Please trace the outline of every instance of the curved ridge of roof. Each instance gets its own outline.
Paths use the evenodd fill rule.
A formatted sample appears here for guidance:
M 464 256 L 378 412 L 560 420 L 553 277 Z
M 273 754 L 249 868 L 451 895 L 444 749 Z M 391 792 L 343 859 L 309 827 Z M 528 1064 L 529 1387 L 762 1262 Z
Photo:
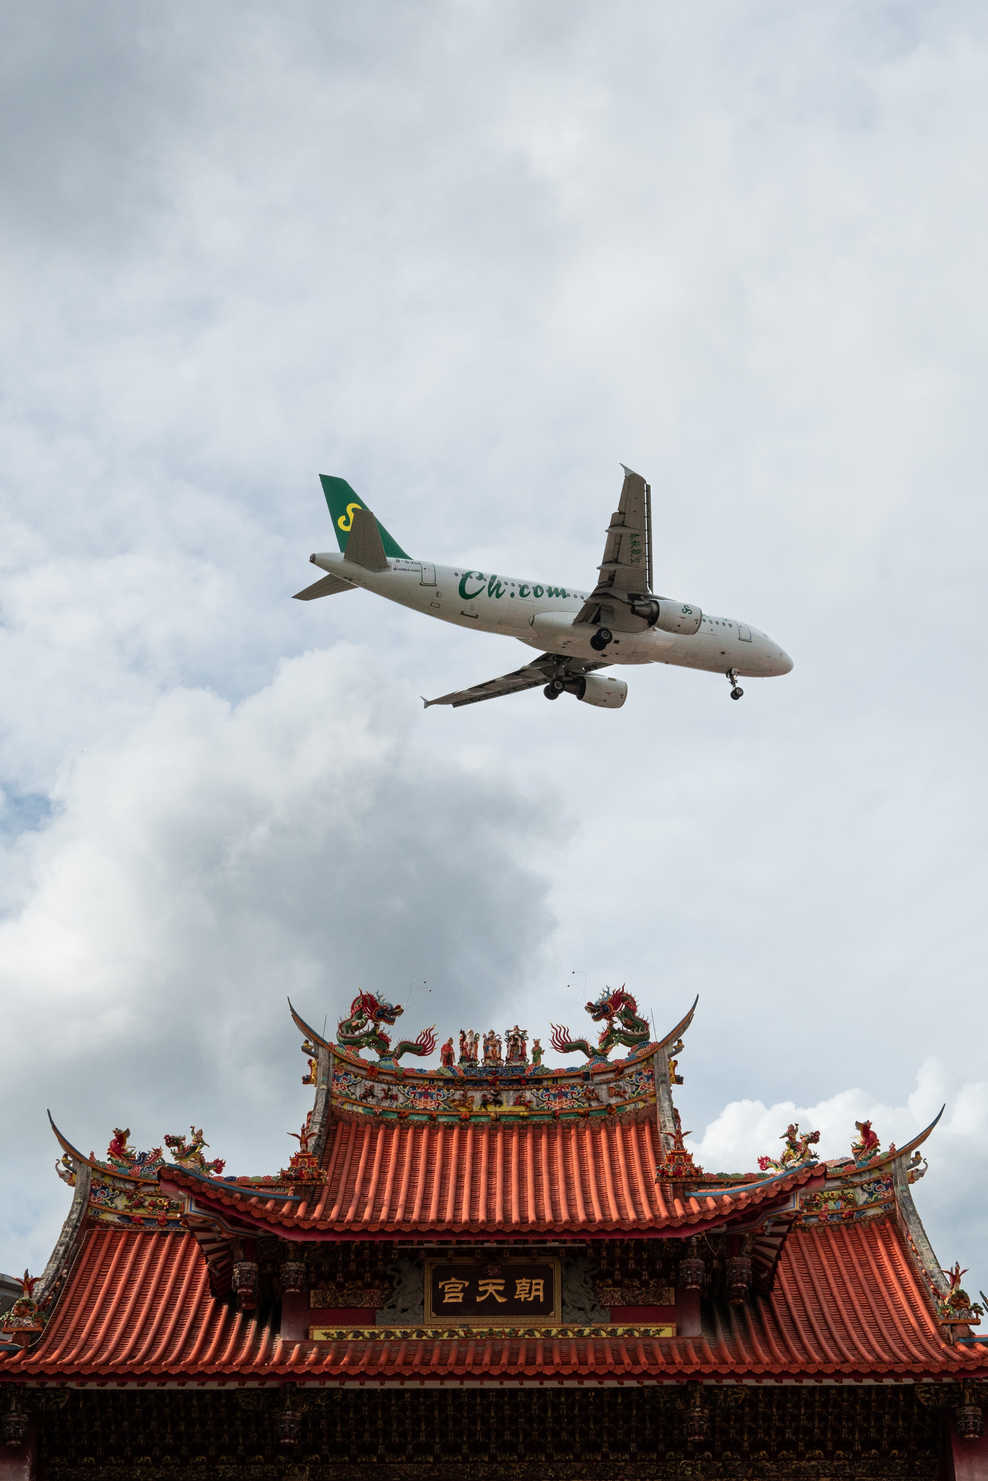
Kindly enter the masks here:
M 694 1016 L 699 999 L 698 993 L 687 1013 L 660 1040 L 643 1043 L 624 1058 L 602 1059 L 576 1064 L 535 1067 L 529 1063 L 484 1064 L 473 1067 L 465 1083 L 470 1088 L 481 1089 L 485 1080 L 507 1081 L 524 1078 L 540 1082 L 554 1080 L 585 1080 L 587 1076 L 606 1076 L 608 1072 L 620 1073 L 646 1063 L 656 1051 L 665 1048 L 688 1028 Z M 337 1043 L 314 1029 L 287 998 L 289 1010 L 296 1027 L 314 1046 L 325 1050 L 344 1066 L 377 1079 L 395 1078 L 401 1081 L 439 1080 L 446 1084 L 451 1079 L 459 1080 L 463 1065 L 457 1066 L 457 1073 L 453 1076 L 441 1066 L 400 1065 L 392 1061 L 367 1059 L 349 1046 Z
M 298 1013 L 291 1001 L 290 997 L 286 996 L 291 1016 L 297 1028 L 316 1045 L 329 1049 L 337 1047 L 314 1030 Z
M 46 1113 L 52 1130 L 63 1151 L 68 1154 L 79 1163 L 91 1167 L 95 1165 L 104 1166 L 111 1166 L 102 1163 L 91 1154 L 87 1155 L 83 1153 L 73 1144 L 67 1138 L 54 1121 L 50 1109 L 46 1107 Z M 127 1176 L 125 1172 L 121 1169 L 121 1176 Z
M 697 993 L 690 1008 L 680 1021 L 651 1047 L 655 1049 L 662 1049 L 669 1043 L 678 1038 L 688 1029 L 691 1024 L 699 1002 L 699 993 Z
M 846 1164 L 831 1166 L 830 1173 L 832 1177 L 847 1178 L 859 1173 L 872 1173 L 910 1155 L 924 1143 L 931 1134 L 941 1119 L 946 1109 L 945 1102 L 929 1124 L 902 1147 L 891 1148 L 872 1159 L 860 1162 L 851 1161 Z

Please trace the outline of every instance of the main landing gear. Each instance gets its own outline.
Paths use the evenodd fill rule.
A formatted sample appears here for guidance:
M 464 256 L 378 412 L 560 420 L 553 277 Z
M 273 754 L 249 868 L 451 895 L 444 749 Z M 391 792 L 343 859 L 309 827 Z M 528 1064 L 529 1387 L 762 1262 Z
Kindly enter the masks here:
M 591 648 L 598 652 L 603 652 L 611 642 L 613 638 L 611 630 L 601 625 L 596 631 L 589 640 Z
M 544 688 L 543 692 L 545 697 L 550 700 L 557 700 L 564 691 L 565 687 L 564 681 L 559 678 L 552 678 Z
M 736 701 L 742 697 L 744 692 L 738 683 L 738 677 L 735 669 L 731 668 L 726 671 L 726 677 L 732 686 L 730 693 L 731 699 Z

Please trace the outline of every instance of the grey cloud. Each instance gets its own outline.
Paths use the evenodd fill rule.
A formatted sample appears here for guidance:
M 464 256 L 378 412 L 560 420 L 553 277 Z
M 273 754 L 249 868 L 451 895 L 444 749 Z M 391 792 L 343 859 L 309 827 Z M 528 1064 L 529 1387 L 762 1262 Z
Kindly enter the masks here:
M 515 854 L 519 835 L 552 826 L 543 807 L 522 784 L 512 788 L 434 757 L 400 730 L 387 733 L 381 721 L 402 692 L 362 652 L 300 658 L 282 667 L 271 685 L 233 709 L 207 693 L 175 690 L 113 744 L 90 752 L 66 778 L 57 819 L 6 855 L 6 872 L 26 872 L 30 886 L 0 928 L 6 1030 L 14 1043 L 38 1045 L 38 1054 L 10 1057 L 5 1078 L 6 1123 L 20 1128 L 7 1176 L 33 1183 L 52 1150 L 39 1108 L 50 1101 L 66 1134 L 89 1147 L 119 1123 L 147 1143 L 192 1116 L 241 1171 L 282 1156 L 283 1120 L 303 1115 L 296 1033 L 287 1017 L 286 995 L 318 1026 L 328 1016 L 331 1032 L 358 987 L 377 988 L 408 1006 L 400 1033 L 479 1015 L 541 950 L 546 919 L 545 885 Z M 30 1236 L 34 1261 L 51 1227 Z M 360 687 L 376 671 L 376 695 Z
M 7 95 L 12 220 L 1 260 L 10 308 L 0 436 L 0 660 L 4 686 L 0 786 L 55 800 L 46 830 L 2 843 L 6 916 L 40 919 L 57 876 L 71 906 L 44 917 L 52 1048 L 74 1055 L 65 1120 L 89 1118 L 79 1082 L 106 1077 L 105 1110 L 139 1093 L 149 1137 L 198 1099 L 245 1166 L 270 1165 L 285 1105 L 283 991 L 289 982 L 314 1018 L 343 1011 L 355 975 L 417 986 L 406 1016 L 577 1021 L 587 991 L 623 979 L 663 1024 L 702 991 L 682 1104 L 703 1125 L 730 1099 L 821 1101 L 849 1082 L 901 1106 L 919 1062 L 948 1042 L 958 1082 L 974 1082 L 983 1027 L 981 606 L 985 211 L 973 142 L 984 129 L 988 47 L 980 8 L 717 6 L 676 13 L 629 3 L 607 12 L 582 6 L 315 7 L 24 12 Z M 656 574 L 665 591 L 767 627 L 796 655 L 796 672 L 730 706 L 723 681 L 684 672 L 636 673 L 619 716 L 524 697 L 451 715 L 421 714 L 415 697 L 499 673 L 518 660 L 513 645 L 440 627 L 357 596 L 304 608 L 287 600 L 330 533 L 314 474 L 347 475 L 411 550 L 579 583 L 591 578 L 623 458 L 649 473 L 656 496 Z M 347 788 L 334 790 L 310 699 L 271 679 L 277 663 L 329 645 L 302 662 L 333 725 L 356 728 L 375 763 L 347 755 Z M 960 1176 L 952 1187 L 961 1244 L 980 1230 L 976 1199 Z M 49 1201 L 39 1142 L 11 1182 Z M 284 695 L 276 744 L 258 740 L 266 693 Z M 340 643 L 378 656 L 348 668 Z M 230 754 L 194 747 L 197 725 Z M 238 1126 L 244 1083 L 256 1118 Z

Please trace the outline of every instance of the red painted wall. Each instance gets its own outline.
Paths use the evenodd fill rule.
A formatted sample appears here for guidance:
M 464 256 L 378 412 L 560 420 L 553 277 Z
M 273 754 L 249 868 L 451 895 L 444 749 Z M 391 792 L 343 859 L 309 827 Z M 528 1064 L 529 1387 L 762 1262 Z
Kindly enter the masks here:
M 36 1447 L 34 1434 L 29 1433 L 26 1443 L 17 1447 L 0 1444 L 0 1481 L 33 1481 L 37 1474 L 36 1467 Z
M 988 1434 L 976 1440 L 961 1439 L 952 1431 L 951 1436 L 951 1456 L 953 1467 L 951 1474 L 954 1481 L 988 1481 Z
M 306 1340 L 310 1326 L 374 1326 L 376 1317 L 375 1308 L 309 1308 L 307 1293 L 290 1293 L 283 1296 L 280 1334 L 284 1340 L 298 1341 Z M 0 1481 L 5 1480 L 0 1473 Z

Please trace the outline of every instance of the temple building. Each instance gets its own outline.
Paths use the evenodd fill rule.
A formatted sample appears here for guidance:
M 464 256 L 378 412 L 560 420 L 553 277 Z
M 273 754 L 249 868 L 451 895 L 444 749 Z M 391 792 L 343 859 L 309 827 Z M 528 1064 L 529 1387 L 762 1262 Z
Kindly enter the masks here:
M 941 1269 L 915 1210 L 911 1186 L 925 1169 L 927 1128 L 899 1148 L 884 1144 L 868 1120 L 848 1128 L 848 1155 L 819 1161 L 817 1132 L 792 1124 L 749 1172 L 711 1172 L 695 1164 L 675 1103 L 685 1036 L 696 1006 L 658 1041 L 623 988 L 586 1005 L 597 1026 L 589 1039 L 552 1025 L 552 1049 L 579 1058 L 563 1069 L 544 1066 L 541 1042 L 521 1027 L 445 1038 L 434 1069 L 408 1063 L 436 1055 L 435 1031 L 391 1043 L 400 1006 L 360 992 L 330 1043 L 295 1013 L 314 1103 L 285 1167 L 267 1176 L 229 1176 L 198 1127 L 140 1152 L 118 1127 L 104 1156 L 86 1155 L 57 1127 L 60 1175 L 73 1189 L 72 1207 L 43 1276 L 29 1276 L 0 1323 L 0 1479 L 131 1481 L 373 1477 L 380 1481 L 658 1481 L 662 1478 L 801 1478 L 805 1481 L 988 1477 L 988 1343 L 974 1332 L 982 1313 L 963 1290 L 961 1265 Z

